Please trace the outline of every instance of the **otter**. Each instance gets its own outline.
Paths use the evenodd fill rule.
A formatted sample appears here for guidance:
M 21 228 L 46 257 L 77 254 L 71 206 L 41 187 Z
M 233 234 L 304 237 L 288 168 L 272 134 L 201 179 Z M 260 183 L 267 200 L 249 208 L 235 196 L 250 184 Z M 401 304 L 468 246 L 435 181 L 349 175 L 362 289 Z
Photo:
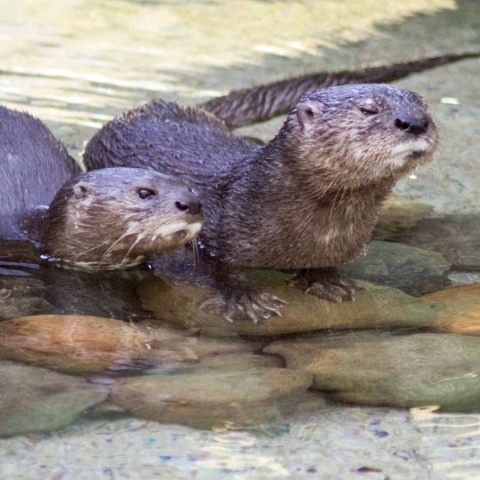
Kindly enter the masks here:
M 158 172 L 137 168 L 110 168 L 82 174 L 79 167 L 66 150 L 41 121 L 27 114 L 0 107 L 0 167 L 2 171 L 2 187 L 0 191 L 0 237 L 4 240 L 27 240 L 37 245 L 42 259 L 81 269 L 108 270 L 129 267 L 143 262 L 149 254 L 166 252 L 184 245 L 197 234 L 202 224 L 201 204 L 185 184 Z
M 251 142 L 233 135 L 216 116 L 197 109 L 162 101 L 154 101 L 114 119 L 101 128 L 88 143 L 84 155 L 84 162 L 88 169 L 124 166 L 149 168 L 185 179 L 197 193 L 204 206 L 205 223 L 198 239 L 200 263 L 211 265 L 211 274 L 225 299 L 225 317 L 229 320 L 248 317 L 255 322 L 281 312 L 282 300 L 267 293 L 255 291 L 238 276 L 242 269 L 255 267 L 294 270 L 299 272 L 292 285 L 331 301 L 347 301 L 355 299 L 355 283 L 338 278 L 335 267 L 356 257 L 366 248 L 376 221 L 378 209 L 398 179 L 430 159 L 438 143 L 437 129 L 425 103 L 417 93 L 383 84 L 361 84 L 326 88 L 304 96 L 290 113 L 280 131 L 268 144 L 259 148 Z
M 424 58 L 411 61 L 373 67 L 357 70 L 345 70 L 334 72 L 318 72 L 290 78 L 267 84 L 239 90 L 233 91 L 226 95 L 211 99 L 196 106 L 212 113 L 224 122 L 226 126 L 232 129 L 251 124 L 265 121 L 280 115 L 288 113 L 304 94 L 327 87 L 346 84 L 361 83 L 388 83 L 405 77 L 413 73 L 418 73 L 436 67 L 480 56 L 480 52 L 465 52 L 456 54 L 454 53 Z

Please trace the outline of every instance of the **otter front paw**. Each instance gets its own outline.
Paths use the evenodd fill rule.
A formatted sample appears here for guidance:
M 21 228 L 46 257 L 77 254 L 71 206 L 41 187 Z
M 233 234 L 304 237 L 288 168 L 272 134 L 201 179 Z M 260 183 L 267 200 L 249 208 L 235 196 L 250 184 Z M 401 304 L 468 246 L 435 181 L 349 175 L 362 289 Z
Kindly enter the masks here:
M 262 320 L 267 319 L 275 315 L 281 316 L 281 307 L 287 303 L 275 295 L 265 292 L 240 292 L 242 293 L 232 294 L 225 299 L 224 310 L 224 318 L 231 323 L 235 320 L 249 319 L 255 324 Z
M 232 322 L 235 320 L 248 318 L 255 324 L 262 320 L 267 319 L 275 315 L 281 316 L 281 308 L 286 302 L 275 295 L 265 292 L 243 292 L 238 294 L 230 295 L 225 304 L 224 317 L 227 321 Z
M 334 270 L 327 269 L 326 271 L 318 270 L 303 272 L 291 281 L 290 285 L 300 289 L 306 293 L 314 295 L 331 302 L 338 303 L 355 300 L 356 292 L 363 290 L 363 288 L 355 284 L 353 280 L 340 279 Z

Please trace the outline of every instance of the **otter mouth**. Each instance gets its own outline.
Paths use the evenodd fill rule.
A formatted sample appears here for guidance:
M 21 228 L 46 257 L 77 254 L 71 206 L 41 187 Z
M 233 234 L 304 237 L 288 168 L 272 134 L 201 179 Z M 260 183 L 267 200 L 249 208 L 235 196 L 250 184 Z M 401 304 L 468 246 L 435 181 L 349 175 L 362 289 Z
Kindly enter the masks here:
M 184 224 L 186 223 L 176 224 L 170 225 L 162 229 L 158 232 L 158 237 L 167 240 L 176 240 L 183 241 L 183 243 L 186 243 L 193 239 L 200 231 L 202 226 L 202 222 L 194 222 L 196 223 Z
M 411 163 L 416 163 L 428 158 L 432 152 L 435 144 L 428 138 L 423 137 L 412 141 L 400 143 L 392 149 L 391 153 L 390 162 L 394 168 L 402 168 Z

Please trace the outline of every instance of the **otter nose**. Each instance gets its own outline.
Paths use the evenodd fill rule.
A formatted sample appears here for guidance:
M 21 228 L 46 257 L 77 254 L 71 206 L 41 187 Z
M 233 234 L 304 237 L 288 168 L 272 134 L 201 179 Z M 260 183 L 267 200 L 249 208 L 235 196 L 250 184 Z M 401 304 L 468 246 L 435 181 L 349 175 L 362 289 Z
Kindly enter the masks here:
M 397 128 L 406 132 L 411 133 L 415 135 L 419 135 L 423 133 L 428 129 L 429 121 L 427 117 L 422 115 L 420 116 L 410 116 L 406 115 L 404 116 L 400 116 L 396 118 L 394 123 Z
M 192 198 L 190 199 L 185 199 L 181 201 L 176 201 L 175 203 L 175 207 L 179 210 L 186 213 L 193 215 L 197 215 L 201 212 L 202 208 L 202 204 L 197 200 Z

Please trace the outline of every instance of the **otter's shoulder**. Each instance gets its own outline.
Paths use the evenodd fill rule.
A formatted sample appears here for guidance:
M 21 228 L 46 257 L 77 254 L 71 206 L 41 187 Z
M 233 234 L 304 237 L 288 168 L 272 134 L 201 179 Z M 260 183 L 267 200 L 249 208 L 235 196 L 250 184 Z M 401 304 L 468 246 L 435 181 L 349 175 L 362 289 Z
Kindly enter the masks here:
M 139 107 L 128 111 L 124 113 L 115 120 L 122 122 L 132 123 L 149 121 L 156 122 L 169 122 L 181 124 L 188 123 L 196 125 L 200 125 L 204 128 L 210 127 L 216 129 L 226 130 L 224 123 L 212 113 L 197 107 L 182 106 L 176 103 L 158 99 Z
M 89 142 L 84 153 L 84 162 L 88 170 L 102 168 L 123 166 L 149 168 L 171 175 L 179 175 L 193 185 L 203 184 L 213 176 L 220 184 L 229 180 L 233 165 L 252 154 L 256 147 L 253 143 L 235 136 L 224 127 L 222 123 L 210 114 L 193 108 L 180 106 L 170 102 L 156 101 L 125 113 L 109 122 L 100 129 Z

